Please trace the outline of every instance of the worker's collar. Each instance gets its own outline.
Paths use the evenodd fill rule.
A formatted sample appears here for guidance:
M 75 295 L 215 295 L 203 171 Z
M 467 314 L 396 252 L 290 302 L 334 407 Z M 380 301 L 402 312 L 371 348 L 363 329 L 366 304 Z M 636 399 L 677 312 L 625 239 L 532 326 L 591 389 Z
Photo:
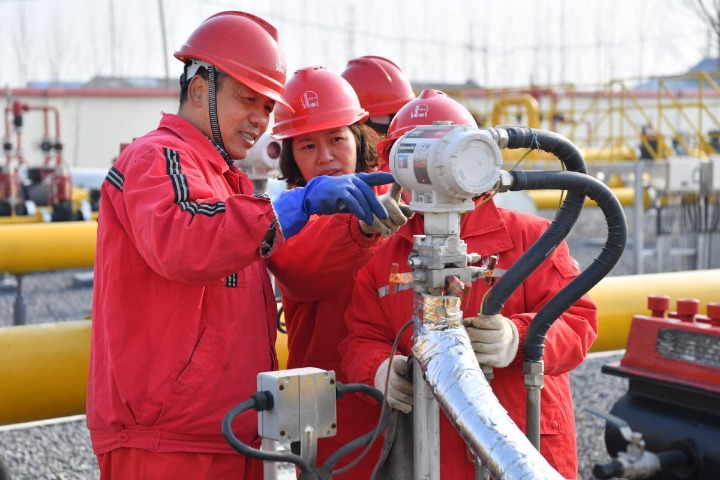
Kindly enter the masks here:
M 216 142 L 208 137 L 207 136 L 208 139 L 228 165 L 228 167 L 233 165 L 234 163 L 227 152 L 224 147 L 220 145 Z
M 202 133 L 199 129 L 186 119 L 178 115 L 168 113 L 164 113 L 160 123 L 160 128 L 164 128 L 171 131 L 185 142 L 197 150 L 208 159 L 209 164 L 220 173 L 226 172 L 233 163 L 228 161 L 211 139 Z

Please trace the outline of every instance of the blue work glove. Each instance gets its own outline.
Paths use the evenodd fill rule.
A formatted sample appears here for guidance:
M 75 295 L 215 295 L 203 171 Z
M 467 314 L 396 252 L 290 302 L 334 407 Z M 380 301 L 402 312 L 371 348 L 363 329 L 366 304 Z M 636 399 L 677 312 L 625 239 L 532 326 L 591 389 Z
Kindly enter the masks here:
M 312 214 L 352 213 L 369 225 L 373 225 L 374 215 L 383 220 L 387 219 L 388 214 L 371 187 L 374 186 L 392 183 L 394 179 L 390 173 L 382 172 L 362 173 L 338 176 L 319 176 L 312 179 L 305 186 L 282 192 L 273 203 L 277 219 L 283 234 L 286 239 L 298 233 Z

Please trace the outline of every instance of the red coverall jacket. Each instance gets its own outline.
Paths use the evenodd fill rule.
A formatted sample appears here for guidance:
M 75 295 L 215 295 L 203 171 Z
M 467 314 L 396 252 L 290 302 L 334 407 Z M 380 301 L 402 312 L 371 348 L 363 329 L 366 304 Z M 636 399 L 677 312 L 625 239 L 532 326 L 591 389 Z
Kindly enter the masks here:
M 350 383 L 340 369 L 341 356 L 336 346 L 348 335 L 343 318 L 349 304 L 356 273 L 372 256 L 382 242 L 378 237 L 368 238 L 361 232 L 357 218 L 348 214 L 338 214 L 330 216 L 313 216 L 300 233 L 287 240 L 282 247 L 269 258 L 269 266 L 275 277 L 281 292 L 286 326 L 288 334 L 288 369 L 309 366 L 335 371 L 337 380 L 343 383 Z M 379 420 L 379 407 L 361 398 L 362 394 L 347 394 L 337 402 L 337 435 L 319 440 L 317 465 L 322 465 L 329 455 L 350 441 L 372 430 Z M 333 475 L 333 479 L 369 479 L 380 452 L 381 439 L 361 462 L 345 474 Z M 342 459 L 334 469 L 340 468 L 355 457 L 364 447 Z
M 234 406 L 256 392 L 256 373 L 278 369 L 274 347 L 276 336 L 276 303 L 260 246 L 275 216 L 269 200 L 251 197 L 253 187 L 249 179 L 235 167 L 228 165 L 205 135 L 177 115 L 165 114 L 156 130 L 132 142 L 114 164 L 102 186 L 95 267 L 91 350 L 87 402 L 87 421 L 94 453 L 101 454 L 123 446 L 163 452 L 172 451 L 235 453 L 220 433 L 223 416 Z M 258 446 L 257 412 L 251 410 L 239 416 L 233 425 L 240 441 Z M 278 233 L 276 247 L 283 241 Z
M 352 299 L 345 318 L 350 333 L 339 347 L 344 352 L 342 366 L 350 381 L 372 384 L 378 367 L 389 355 L 392 343 L 401 326 L 412 317 L 412 288 L 389 295 L 387 286 L 392 262 L 399 263 L 401 272 L 411 271 L 407 264 L 414 234 L 423 234 L 423 216 L 416 215 L 392 237 L 391 237 L 358 274 Z M 597 335 L 597 309 L 586 294 L 557 320 L 550 329 L 545 342 L 544 361 L 546 377 L 544 387 L 541 391 L 541 454 L 566 478 L 577 478 L 575 426 L 568 372 L 580 364 Z M 467 244 L 468 252 L 475 252 L 483 256 L 499 254 L 497 268 L 508 269 L 528 249 L 547 227 L 549 222 L 541 218 L 508 210 L 498 210 L 491 201 L 462 216 L 461 237 Z M 522 347 L 529 323 L 537 311 L 557 292 L 578 275 L 579 271 L 564 241 L 509 298 L 501 312 L 516 324 Z M 526 418 L 526 395 L 523 380 L 521 351 L 507 368 L 494 369 L 493 391 L 516 424 L 525 432 Z M 474 467 L 463 442 L 443 413 L 441 420 L 441 475 L 443 479 L 474 479 Z M 480 280 L 473 283 L 469 302 L 463 317 L 476 316 L 479 311 L 481 299 L 489 287 Z M 412 327 L 407 329 L 399 344 L 399 354 L 410 355 Z

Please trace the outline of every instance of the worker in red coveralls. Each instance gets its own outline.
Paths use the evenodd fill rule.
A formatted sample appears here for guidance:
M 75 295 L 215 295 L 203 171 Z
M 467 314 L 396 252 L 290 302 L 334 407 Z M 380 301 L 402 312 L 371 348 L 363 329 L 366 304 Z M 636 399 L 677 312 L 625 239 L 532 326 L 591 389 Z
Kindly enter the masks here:
M 337 380 L 347 384 L 347 380 L 339 369 L 341 359 L 337 346 L 347 333 L 343 320 L 357 270 L 368 261 L 382 241 L 407 221 L 408 211 L 401 208 L 393 195 L 387 193 L 380 197 L 389 215 L 387 220 L 377 219 L 372 227 L 352 215 L 313 216 L 302 231 L 283 245 L 270 259 L 269 265 L 280 289 L 288 337 L 288 368 L 313 367 L 335 371 Z M 283 141 L 279 164 L 282 176 L 291 188 L 301 187 L 319 177 L 377 171 L 377 134 L 364 124 L 369 113 L 361 107 L 356 94 L 350 84 L 340 76 L 321 67 L 309 67 L 297 71 L 285 86 L 285 96 L 295 112 L 281 106 L 276 110 L 272 136 Z M 317 463 L 321 466 L 329 455 L 345 444 L 371 431 L 379 419 L 379 409 L 353 393 L 346 395 L 337 402 L 337 435 L 319 439 Z M 375 447 L 360 463 L 343 474 L 334 474 L 333 479 L 368 478 L 377 460 L 380 446 L 378 441 Z M 358 455 L 360 449 L 339 462 L 334 470 L 344 467 Z M 358 408 L 362 408 L 363 414 L 358 416 Z
M 411 381 L 405 378 L 412 345 L 412 329 L 408 329 L 401 338 L 397 354 L 389 365 L 391 345 L 402 325 L 412 318 L 413 289 L 406 289 L 389 294 L 389 281 L 392 264 L 399 264 L 401 273 L 410 271 L 407 261 L 413 245 L 413 236 L 424 234 L 423 214 L 416 214 L 389 239 L 358 274 L 345 319 L 349 333 L 338 349 L 343 352 L 342 367 L 349 381 L 366 383 L 384 391 L 385 381 L 389 369 L 388 403 L 391 407 L 405 413 L 412 412 L 413 392 Z M 530 321 L 542 306 L 580 273 L 566 245 L 564 241 L 508 299 L 498 316 L 479 316 L 481 302 L 489 287 L 482 281 L 474 282 L 464 315 L 470 340 L 480 364 L 494 367 L 493 391 L 516 424 L 525 431 L 526 421 L 526 400 L 522 367 L 522 346 Z M 586 294 L 561 315 L 547 334 L 544 353 L 545 377 L 541 403 L 540 450 L 549 463 L 566 478 L 578 478 L 574 414 L 568 373 L 582 362 L 597 335 L 597 310 Z M 497 268 L 508 269 L 545 231 L 550 222 L 538 217 L 496 207 L 492 200 L 484 196 L 476 200 L 476 208 L 462 216 L 460 235 L 469 252 L 476 252 L 482 256 L 498 255 Z M 470 112 L 442 92 L 427 90 L 400 110 L 390 126 L 387 139 L 380 144 L 379 151 L 387 158 L 393 143 L 402 135 L 416 126 L 430 124 L 434 121 L 450 121 L 459 125 L 476 125 Z M 475 479 L 475 464 L 463 440 L 443 413 L 440 428 L 441 479 Z M 424 116 L 413 115 L 419 111 L 424 112 Z
M 384 57 L 367 55 L 358 57 L 350 60 L 341 75 L 350 83 L 357 94 L 361 106 L 370 113 L 366 124 L 384 137 L 387 133 L 389 125 L 397 112 L 408 102 L 413 99 L 415 95 L 410 82 L 400 67 L 390 60 Z
M 323 176 L 273 199 L 253 196 L 252 182 L 234 166 L 233 159 L 242 159 L 267 128 L 275 104 L 290 106 L 284 98 L 285 60 L 274 27 L 258 17 L 242 12 L 228 11 L 211 16 L 194 31 L 175 56 L 184 63 L 178 115 L 164 114 L 157 129 L 134 141 L 121 153 L 102 184 L 98 229 L 86 419 L 102 480 L 213 479 L 263 479 L 263 462 L 237 454 L 223 438 L 222 421 L 227 411 L 256 392 L 256 374 L 276 369 L 276 304 L 265 262 L 286 241 L 298 233 L 312 214 L 353 213 L 369 225 L 388 216 L 371 187 L 393 181 L 389 173 Z M 233 423 L 234 434 L 240 441 L 258 448 L 257 412 L 246 412 Z

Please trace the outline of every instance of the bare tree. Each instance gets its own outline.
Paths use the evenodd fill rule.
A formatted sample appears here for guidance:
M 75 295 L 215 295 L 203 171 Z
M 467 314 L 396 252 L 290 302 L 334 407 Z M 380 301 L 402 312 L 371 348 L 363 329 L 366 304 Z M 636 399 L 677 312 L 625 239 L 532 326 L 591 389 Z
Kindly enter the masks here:
M 718 68 L 720 71 L 720 0 L 689 0 L 688 3 L 691 7 L 708 26 L 713 36 L 718 53 Z
M 28 80 L 29 72 L 29 63 L 31 39 L 30 37 L 25 5 L 17 5 L 18 13 L 16 27 L 13 37 L 13 51 L 15 54 L 18 67 L 18 75 L 19 85 L 23 85 Z
M 57 85 L 60 83 L 62 76 L 62 69 L 67 61 L 68 43 L 69 45 L 67 33 L 61 22 L 52 22 L 48 34 L 46 52 L 50 54 L 47 57 L 48 68 L 50 69 L 49 73 L 51 82 Z M 53 5 L 53 16 L 57 18 L 59 14 L 57 5 Z

